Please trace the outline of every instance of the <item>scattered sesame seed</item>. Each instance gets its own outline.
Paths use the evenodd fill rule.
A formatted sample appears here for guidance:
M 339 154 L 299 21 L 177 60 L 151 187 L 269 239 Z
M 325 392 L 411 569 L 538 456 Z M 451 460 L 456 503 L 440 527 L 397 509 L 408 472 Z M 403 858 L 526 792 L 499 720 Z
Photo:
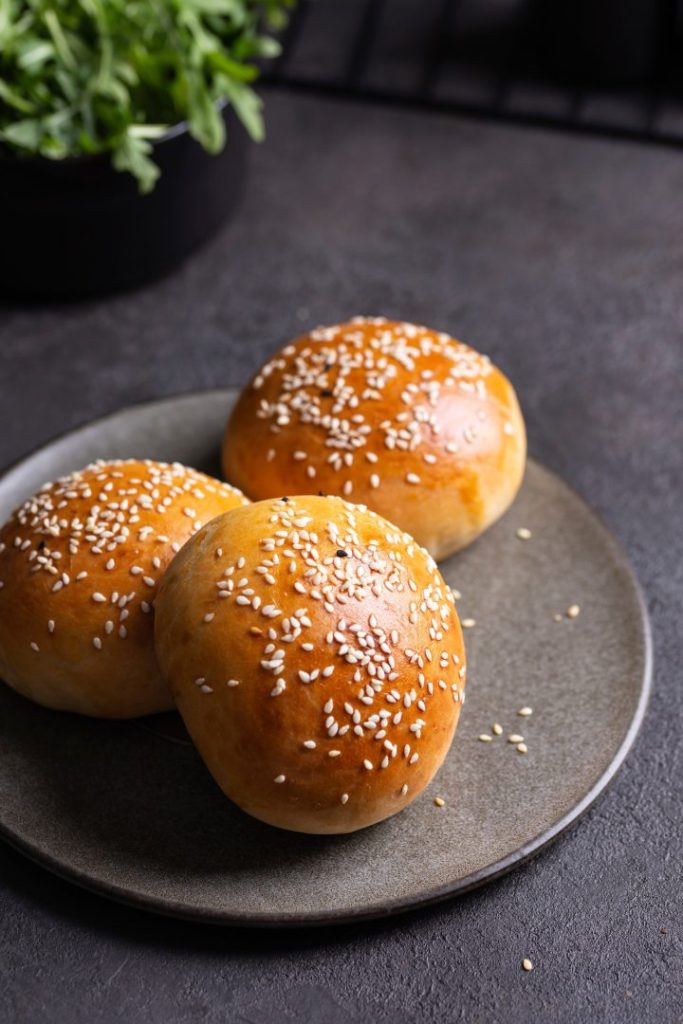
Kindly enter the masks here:
M 523 754 L 527 754 L 528 750 L 526 743 L 521 742 L 516 745 L 516 749 L 518 753 Z
M 531 707 L 527 706 L 523 706 L 517 711 L 517 715 L 523 717 L 527 717 L 532 715 L 533 711 Z
M 524 743 L 524 738 L 521 734 L 512 733 L 507 738 L 509 743 L 514 744 Z
M 279 774 L 281 775 L 276 776 L 273 781 L 277 784 L 281 784 L 285 782 L 286 778 L 287 777 L 283 774 Z
M 496 722 L 492 726 L 491 728 L 494 735 L 498 736 L 502 735 L 503 731 L 503 726 Z
M 407 795 L 409 789 L 408 784 L 404 784 L 401 788 L 401 795 L 403 796 Z
M 516 530 L 516 536 L 521 540 L 529 540 L 532 535 L 531 531 L 525 527 L 521 527 Z
M 465 629 L 469 629 L 475 627 L 476 623 L 476 620 L 472 618 L 466 618 L 461 620 L 461 626 Z
M 414 485 L 420 484 L 421 480 L 418 474 L 412 472 L 407 473 L 405 478 L 407 483 Z
M 483 733 L 478 736 L 479 741 L 486 743 L 488 743 L 492 742 L 492 738 L 489 734 Z
M 40 649 L 38 644 L 34 641 L 30 641 L 30 647 L 33 651 L 37 653 Z
M 342 752 L 336 749 L 333 749 L 328 752 L 328 756 L 332 758 L 336 758 L 336 757 L 340 756 L 341 753 Z
M 51 618 L 48 622 L 47 626 L 48 628 L 48 632 L 52 634 L 55 630 L 55 621 Z
M 229 679 L 226 684 L 229 688 L 233 688 L 238 686 L 240 685 L 239 680 L 235 679 Z
M 577 604 L 573 604 L 568 608 L 566 613 L 568 618 L 574 619 L 579 616 L 580 612 L 580 606 Z
M 371 761 L 367 759 L 363 760 L 363 764 L 366 770 L 371 770 L 373 769 L 373 765 Z
M 92 640 L 93 647 L 98 650 L 98 651 L 102 649 L 102 640 L 98 637 L 94 637 Z
M 303 742 L 303 746 L 307 749 L 316 749 L 317 743 L 313 740 L 307 740 Z
M 532 961 L 528 958 L 524 958 L 522 961 L 522 967 L 524 971 L 529 972 L 533 969 L 533 965 Z
M 437 807 L 441 807 L 445 806 L 445 801 L 443 798 L 439 797 L 435 797 L 434 799 L 434 803 Z
M 349 797 L 348 793 L 343 793 L 340 799 L 342 804 L 345 805 L 348 801 Z
M 203 622 L 206 623 L 210 623 L 215 617 L 215 613 L 213 612 L 207 612 L 203 617 Z

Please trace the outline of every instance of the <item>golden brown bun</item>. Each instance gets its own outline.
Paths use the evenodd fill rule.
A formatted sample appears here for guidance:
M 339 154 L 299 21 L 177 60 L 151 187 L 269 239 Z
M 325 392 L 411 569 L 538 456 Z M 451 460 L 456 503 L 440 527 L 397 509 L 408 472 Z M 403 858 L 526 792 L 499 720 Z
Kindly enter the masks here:
M 199 532 L 174 560 L 161 585 L 157 605 L 155 636 L 158 659 L 187 727 L 205 763 L 224 792 L 246 812 L 273 825 L 300 832 L 339 833 L 362 829 L 403 809 L 430 782 L 449 749 L 464 697 L 465 657 L 460 626 L 451 593 L 430 556 L 408 536 L 376 514 L 337 498 L 305 496 L 265 501 L 226 513 Z
M 0 677 L 23 695 L 48 707 L 108 718 L 127 718 L 169 709 L 174 705 L 157 667 L 153 646 L 153 604 L 164 569 L 189 536 L 215 516 L 247 501 L 235 488 L 181 465 L 133 460 L 96 463 L 46 486 L 17 510 L 0 531 Z
M 488 359 L 445 334 L 410 324 L 358 317 L 348 323 L 316 330 L 287 345 L 266 364 L 242 393 L 227 426 L 223 449 L 223 474 L 255 500 L 291 493 L 338 494 L 371 507 L 410 533 L 439 560 L 470 543 L 508 508 L 521 484 L 526 456 L 525 427 L 513 387 Z

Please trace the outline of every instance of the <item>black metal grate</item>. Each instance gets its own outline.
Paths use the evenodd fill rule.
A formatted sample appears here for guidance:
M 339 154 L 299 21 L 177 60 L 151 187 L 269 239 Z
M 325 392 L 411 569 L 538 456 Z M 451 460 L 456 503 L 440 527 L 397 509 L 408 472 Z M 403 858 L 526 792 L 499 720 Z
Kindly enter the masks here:
M 637 0 L 645 16 L 627 26 L 631 38 L 623 38 L 623 25 L 597 27 L 591 40 L 592 25 L 582 24 L 581 35 L 569 41 L 554 35 L 545 13 L 570 0 L 301 0 L 283 39 L 283 54 L 269 69 L 263 81 L 279 86 L 423 107 L 677 145 L 683 144 L 683 46 L 681 42 L 681 0 Z M 582 53 L 593 46 L 594 62 L 575 59 L 571 47 Z M 593 0 L 596 11 L 604 0 Z

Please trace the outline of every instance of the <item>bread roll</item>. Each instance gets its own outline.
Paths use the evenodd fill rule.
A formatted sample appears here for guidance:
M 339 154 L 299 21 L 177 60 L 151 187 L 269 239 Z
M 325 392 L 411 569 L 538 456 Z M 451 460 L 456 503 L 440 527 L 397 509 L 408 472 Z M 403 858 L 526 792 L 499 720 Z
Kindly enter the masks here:
M 449 749 L 464 697 L 465 653 L 453 596 L 430 556 L 408 536 L 376 514 L 338 498 L 304 496 L 264 501 L 230 511 L 199 531 L 174 560 L 161 585 L 157 605 L 155 635 L 157 658 L 195 745 L 222 790 L 246 812 L 272 825 L 300 832 L 345 834 L 382 820 L 406 807 L 432 779 Z
M 176 464 L 134 460 L 96 463 L 45 486 L 14 513 L 0 532 L 0 677 L 18 692 L 48 707 L 108 718 L 127 718 L 172 708 L 172 701 L 158 670 L 153 647 L 153 606 L 163 571 L 187 538 L 213 517 L 247 501 L 237 490 L 208 476 Z
M 242 393 L 228 423 L 223 446 L 223 474 L 255 500 L 291 493 L 337 494 L 369 506 L 414 536 L 438 560 L 470 543 L 508 508 L 521 484 L 526 456 L 525 428 L 515 393 L 507 379 L 483 356 L 444 333 L 379 318 L 356 318 L 348 323 L 314 330 L 281 349 L 258 373 Z

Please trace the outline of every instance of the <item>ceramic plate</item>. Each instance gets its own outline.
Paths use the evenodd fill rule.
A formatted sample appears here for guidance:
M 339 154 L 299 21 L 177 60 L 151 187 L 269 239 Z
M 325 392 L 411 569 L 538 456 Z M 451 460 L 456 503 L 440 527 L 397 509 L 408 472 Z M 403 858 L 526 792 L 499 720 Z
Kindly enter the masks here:
M 212 922 L 255 924 L 310 924 L 376 917 L 431 903 L 482 884 L 531 856 L 581 815 L 610 781 L 626 756 L 644 713 L 650 678 L 650 641 L 646 615 L 634 577 L 620 548 L 579 497 L 549 471 L 531 460 L 521 492 L 511 511 L 474 546 L 440 565 L 447 582 L 461 592 L 460 617 L 476 621 L 465 634 L 469 653 L 467 700 L 452 750 L 434 783 L 407 810 L 386 822 L 348 836 L 314 837 L 278 831 L 247 817 L 221 795 L 173 714 L 125 723 L 97 721 L 41 709 L 0 685 L 0 831 L 11 844 L 64 877 L 105 895 L 168 914 Z M 125 410 L 60 438 L 15 466 L 0 482 L 0 519 L 45 481 L 97 458 L 144 457 L 183 462 L 217 474 L 220 437 L 235 392 L 215 391 L 164 400 Z M 521 755 L 507 739 L 509 733 L 523 734 L 529 752 Z M 478 740 L 498 721 L 505 733 L 488 743 Z M 530 540 L 517 539 L 519 526 L 532 531 Z M 564 614 L 575 603 L 582 609 L 575 619 Z M 524 705 L 534 708 L 530 718 L 516 714 Z M 433 803 L 437 794 L 447 802 L 440 808 Z

